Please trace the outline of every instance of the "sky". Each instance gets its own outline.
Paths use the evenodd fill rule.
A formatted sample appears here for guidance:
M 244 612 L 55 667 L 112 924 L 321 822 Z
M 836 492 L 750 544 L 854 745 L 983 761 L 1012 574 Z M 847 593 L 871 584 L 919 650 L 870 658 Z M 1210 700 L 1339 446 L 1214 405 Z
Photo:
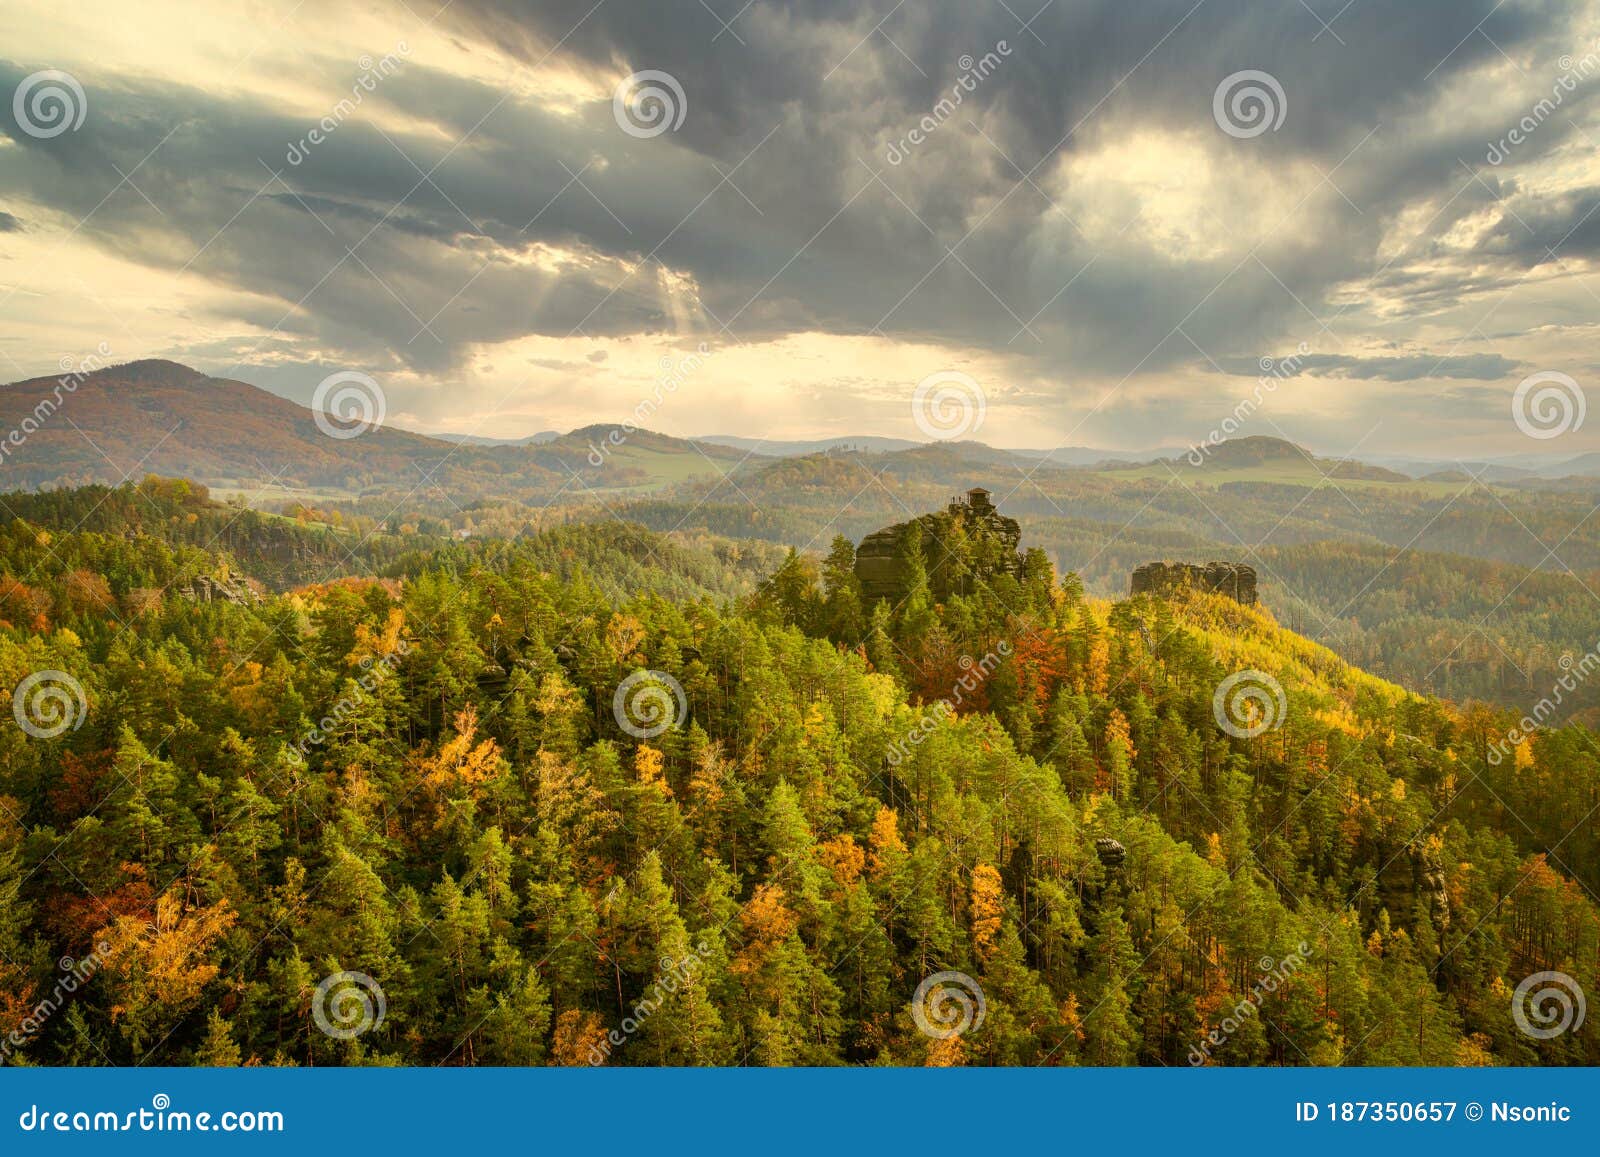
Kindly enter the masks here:
M 104 349 L 112 362 L 162 356 L 307 402 L 328 374 L 356 371 L 379 383 L 391 425 L 502 438 L 623 420 L 679 435 L 963 437 L 1009 447 L 1171 448 L 1243 433 L 1288 437 L 1335 457 L 1573 454 L 1600 449 L 1600 413 L 1587 417 L 1587 390 L 1600 382 L 1600 0 L 1138 0 L 409 0 L 188 4 L 13 1 L 0 7 L 0 380 L 42 376 Z

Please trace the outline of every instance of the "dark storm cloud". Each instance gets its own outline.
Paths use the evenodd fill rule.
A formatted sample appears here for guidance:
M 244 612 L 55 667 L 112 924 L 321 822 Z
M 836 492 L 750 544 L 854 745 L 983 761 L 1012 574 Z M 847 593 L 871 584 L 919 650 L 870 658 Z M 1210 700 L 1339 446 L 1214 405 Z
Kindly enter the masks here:
M 1587 188 L 1556 196 L 1540 197 L 1530 195 L 1516 198 L 1509 204 L 1507 213 L 1479 247 L 1483 254 L 1509 257 L 1522 264 L 1537 265 L 1561 256 L 1584 257 L 1600 255 L 1600 188 Z
M 0 233 L 21 232 L 25 229 L 22 221 L 17 217 L 5 211 L 0 211 Z
M 543 108 L 496 86 L 409 62 L 366 100 L 367 108 L 289 163 L 315 121 L 248 96 L 227 97 L 139 77 L 96 89 L 84 128 L 46 141 L 27 136 L 0 101 L 0 193 L 81 219 L 83 237 L 128 259 L 193 273 L 284 307 L 265 327 L 312 342 L 321 353 L 445 371 L 475 346 L 529 334 L 602 336 L 685 330 L 757 339 L 806 330 L 871 332 L 1028 354 L 1073 373 L 1129 374 L 1209 358 L 1242 357 L 1314 328 L 1336 287 L 1372 276 L 1438 308 L 1498 276 L 1478 265 L 1445 261 L 1429 240 L 1389 267 L 1376 256 L 1386 222 L 1417 202 L 1438 204 L 1436 232 L 1505 198 L 1526 224 L 1507 216 L 1479 244 L 1504 265 L 1538 260 L 1541 245 L 1593 251 L 1592 195 L 1542 203 L 1517 191 L 1514 157 L 1479 184 L 1465 167 L 1503 127 L 1487 109 L 1429 110 L 1449 85 L 1510 55 L 1541 62 L 1571 48 L 1572 4 L 1437 0 L 1388 5 L 1312 3 L 1332 34 L 1300 3 L 1054 1 L 1027 28 L 1001 4 L 813 1 L 720 5 L 728 32 L 699 1 L 456 0 L 431 34 L 498 49 L 534 76 L 558 63 L 610 81 L 635 69 L 662 69 L 680 80 L 688 105 L 681 130 L 643 141 L 623 134 L 603 98 L 572 109 Z M 1152 130 L 1197 144 L 1230 179 L 1232 167 L 1270 188 L 1281 174 L 1329 173 L 1278 220 L 1255 221 L 1249 184 L 1202 208 L 1218 235 L 1251 237 L 1209 250 L 1146 232 L 1141 221 L 1088 238 L 1068 211 L 1088 195 L 1062 165 L 1090 153 L 1114 175 L 1119 151 Z M 1271 72 L 1287 95 L 1282 128 L 1245 141 L 1224 136 L 1212 120 L 1212 94 L 1222 77 L 1245 68 Z M 999 62 L 900 164 L 885 153 L 957 88 L 965 55 Z M 1407 380 L 1410 359 L 1332 360 L 1325 366 L 1347 375 Z M 325 78 L 329 108 L 349 91 L 348 62 L 323 61 L 304 80 Z M 1553 117 L 1524 155 L 1547 155 L 1576 130 Z M 1435 377 L 1488 374 L 1483 359 L 1449 358 Z M 0 89 L 10 91 L 29 68 L 0 61 Z
M 700 0 L 594 4 L 589 0 L 457 0 L 444 19 L 524 59 L 541 60 L 552 43 L 594 65 L 668 70 L 683 82 L 698 118 L 684 127 L 695 146 L 719 154 L 731 139 L 763 131 L 776 106 L 842 107 L 833 85 L 870 75 L 876 87 L 842 94 L 853 105 L 921 114 L 947 90 L 962 54 L 978 55 L 1005 39 L 1020 56 L 986 84 L 986 99 L 1003 98 L 1015 159 L 1027 167 L 1105 104 L 1137 106 L 1140 115 L 1185 127 L 1210 114 L 1213 87 L 1224 75 L 1248 67 L 1272 72 L 1283 83 L 1295 114 L 1268 141 L 1273 149 L 1323 152 L 1348 143 L 1351 125 L 1366 127 L 1414 97 L 1437 89 L 1452 73 L 1534 40 L 1564 4 L 1497 5 L 1491 0 L 1420 0 L 1388 5 L 1320 3 L 1324 19 L 1344 9 L 1330 36 L 1308 6 L 1223 0 L 1143 0 L 1055 0 L 1023 30 L 1017 14 L 1041 5 L 821 0 L 762 0 L 747 7 L 728 33 Z
M 0 150 L 0 187 L 77 219 L 92 213 L 80 232 L 128 259 L 195 272 L 233 288 L 278 298 L 285 308 L 269 325 L 363 357 L 399 357 L 423 368 L 447 368 L 469 344 L 572 329 L 611 287 L 603 269 L 575 260 L 540 269 L 521 262 L 535 240 L 620 253 L 627 233 L 600 205 L 575 188 L 558 197 L 569 178 L 546 136 L 544 153 L 527 149 L 546 122 L 531 110 L 517 110 L 499 123 L 499 136 L 485 134 L 458 151 L 430 183 L 422 178 L 449 146 L 389 140 L 369 125 L 349 121 L 295 167 L 285 161 L 286 147 L 306 136 L 306 119 L 283 116 L 244 100 L 224 102 L 192 90 L 151 85 L 95 95 L 95 113 L 77 133 L 46 140 L 33 139 L 3 112 L 0 127 L 19 147 Z M 661 323 L 623 293 L 595 329 L 631 332 Z M 641 223 L 652 223 L 646 197 L 635 210 L 619 195 L 617 205 Z M 0 64 L 0 88 L 15 84 L 21 70 Z M 415 69 L 406 80 L 423 90 L 437 77 Z M 500 96 L 480 87 L 480 117 Z M 521 231 L 542 210 L 539 231 Z
M 1268 69 L 1284 84 L 1290 111 L 1280 131 L 1237 145 L 1241 160 L 1284 164 L 1306 157 L 1331 170 L 1374 126 L 1499 52 L 1474 26 L 1504 46 L 1527 46 L 1548 23 L 1534 8 L 1494 12 L 1492 3 L 1427 2 L 1349 12 L 1337 23 L 1342 49 L 1300 5 L 1055 3 L 1026 30 L 1000 5 L 754 5 L 724 34 L 698 0 L 649 6 L 462 1 L 447 18 L 527 59 L 538 60 L 554 40 L 597 67 L 662 69 L 681 79 L 690 107 L 681 143 L 728 164 L 774 123 L 786 124 L 780 141 L 743 170 L 753 179 L 775 171 L 813 196 L 782 195 L 782 219 L 820 226 L 851 197 L 857 198 L 749 312 L 759 328 L 818 323 L 841 330 L 864 326 L 1071 357 L 1075 366 L 1123 372 L 1191 356 L 1190 339 L 1209 350 L 1280 332 L 1305 302 L 1319 314 L 1328 285 L 1369 271 L 1386 205 L 1438 187 L 1480 135 L 1387 153 L 1381 139 L 1337 178 L 1361 211 L 1328 196 L 1310 230 L 1286 228 L 1241 269 L 1234 257 L 1206 261 L 1130 245 L 1107 254 L 1061 226 L 1061 209 L 1041 191 L 1058 159 L 1143 127 L 1219 137 L 1211 118 L 1211 94 L 1220 78 L 1244 68 Z M 968 105 L 992 141 L 972 129 L 965 112 L 944 122 L 902 166 L 885 166 L 884 151 L 954 89 L 961 55 L 979 56 L 1004 42 L 1009 52 Z M 662 255 L 694 268 L 693 230 Z M 718 316 L 740 303 L 732 296 L 712 304 Z M 807 111 L 806 123 L 789 131 L 795 107 Z M 893 191 L 870 182 L 865 159 Z M 1062 286 L 1097 258 L 1065 295 Z

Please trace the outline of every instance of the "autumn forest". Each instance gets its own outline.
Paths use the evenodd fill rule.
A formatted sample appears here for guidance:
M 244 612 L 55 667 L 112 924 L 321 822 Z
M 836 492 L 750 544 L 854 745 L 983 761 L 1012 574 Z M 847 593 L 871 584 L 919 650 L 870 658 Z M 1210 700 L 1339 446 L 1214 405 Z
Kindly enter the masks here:
M 1253 607 L 1201 590 L 1106 601 L 1035 549 L 1008 558 L 980 534 L 905 532 L 895 547 L 905 586 L 895 599 L 864 596 L 849 538 L 803 553 L 606 522 L 455 542 L 414 531 L 376 535 L 359 573 L 314 583 L 258 581 L 277 560 L 330 549 L 320 530 L 219 503 L 193 483 L 156 480 L 9 498 L 0 529 L 0 683 L 26 725 L 0 727 L 0 1021 L 14 1026 L 2 1059 L 12 1065 L 1563 1065 L 1600 1063 L 1600 1029 L 1530 1035 L 1512 994 L 1528 976 L 1556 971 L 1595 992 L 1600 951 L 1600 828 L 1600 763 L 1587 728 L 1553 726 L 1506 745 L 1517 716 L 1499 706 L 1425 698 L 1364 672 Z M 1221 687 L 1243 672 L 1274 686 L 1229 723 L 1217 710 Z

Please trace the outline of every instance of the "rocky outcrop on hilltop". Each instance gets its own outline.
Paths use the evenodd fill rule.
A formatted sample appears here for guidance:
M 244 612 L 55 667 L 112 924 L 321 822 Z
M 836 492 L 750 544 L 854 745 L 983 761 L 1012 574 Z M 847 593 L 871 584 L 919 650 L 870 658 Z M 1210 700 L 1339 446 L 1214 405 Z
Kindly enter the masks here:
M 1163 561 L 1142 565 L 1133 571 L 1131 579 L 1131 595 L 1144 594 L 1167 596 L 1183 590 L 1195 589 L 1224 595 L 1244 605 L 1255 605 L 1257 601 L 1256 572 L 1249 565 L 1219 562 L 1212 562 L 1202 565 Z
M 905 590 L 905 542 L 913 524 L 920 530 L 921 548 L 927 569 L 930 589 L 938 599 L 969 592 L 973 581 L 1001 573 L 1022 574 L 1022 557 L 1018 550 L 1022 530 L 1016 520 L 1001 515 L 993 504 L 988 490 L 978 487 L 951 501 L 945 511 L 922 515 L 911 521 L 880 529 L 866 536 L 856 549 L 855 572 L 865 599 L 899 599 Z

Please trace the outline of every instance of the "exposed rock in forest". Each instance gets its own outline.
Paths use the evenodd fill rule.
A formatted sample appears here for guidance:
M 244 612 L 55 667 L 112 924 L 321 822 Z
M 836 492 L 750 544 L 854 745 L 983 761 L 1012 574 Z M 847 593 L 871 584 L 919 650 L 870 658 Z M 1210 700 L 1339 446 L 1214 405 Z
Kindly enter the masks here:
M 1100 837 L 1095 840 L 1096 852 L 1098 857 L 1103 865 L 1109 868 L 1121 868 L 1126 858 L 1126 848 L 1120 841 L 1109 837 Z
M 1133 571 L 1131 581 L 1131 595 L 1149 594 L 1164 596 L 1186 589 L 1197 589 L 1227 596 L 1244 605 L 1256 605 L 1256 572 L 1249 565 L 1219 562 L 1212 562 L 1202 565 L 1162 561 L 1143 565 Z
M 926 566 L 930 589 L 938 600 L 969 591 L 972 581 L 1005 572 L 1020 577 L 1023 559 L 1018 550 L 1022 530 L 1016 520 L 1001 515 L 993 504 L 988 490 L 977 486 L 951 501 L 945 511 L 922 515 L 914 520 L 881 529 L 864 537 L 856 550 L 855 571 L 864 599 L 899 599 L 905 591 L 908 542 L 913 525 L 920 531 L 920 547 Z
M 196 577 L 178 589 L 179 596 L 190 601 L 203 603 L 228 602 L 244 605 L 253 605 L 262 602 L 262 596 L 244 580 L 220 579 L 202 575 Z

